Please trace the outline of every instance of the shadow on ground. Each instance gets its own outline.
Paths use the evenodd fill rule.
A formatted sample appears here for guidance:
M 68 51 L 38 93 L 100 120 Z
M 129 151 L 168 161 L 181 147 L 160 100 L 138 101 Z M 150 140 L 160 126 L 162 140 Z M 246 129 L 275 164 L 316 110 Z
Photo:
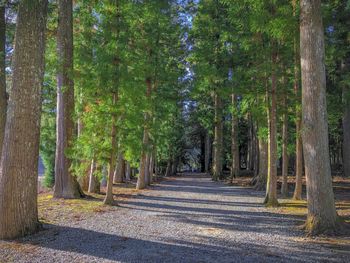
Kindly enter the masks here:
M 170 239 L 163 242 L 157 241 L 153 241 L 131 238 L 79 228 L 65 227 L 53 225 L 45 225 L 45 230 L 42 231 L 28 239 L 24 239 L 16 241 L 26 244 L 53 249 L 59 251 L 91 256 L 97 259 L 105 259 L 114 261 L 129 262 L 232 262 L 244 260 L 246 262 L 265 262 L 264 260 L 271 262 L 279 262 L 283 260 L 302 262 L 310 262 L 331 261 L 328 254 L 321 251 L 309 251 L 307 255 L 299 251 L 300 247 L 292 244 L 286 249 L 280 249 L 277 243 L 275 246 L 252 243 L 227 243 L 220 245 L 211 245 L 189 242 L 182 240 Z M 213 237 L 213 244 L 221 244 L 222 240 L 217 240 Z

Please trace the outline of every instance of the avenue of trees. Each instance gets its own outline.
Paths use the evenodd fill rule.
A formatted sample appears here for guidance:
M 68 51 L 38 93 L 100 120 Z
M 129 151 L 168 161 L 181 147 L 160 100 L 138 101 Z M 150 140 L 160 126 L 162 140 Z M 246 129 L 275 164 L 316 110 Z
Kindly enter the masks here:
M 136 189 L 143 189 L 151 185 L 158 175 L 173 176 L 184 167 L 195 166 L 186 152 L 190 148 L 200 148 L 200 170 L 211 174 L 213 180 L 233 180 L 244 173 L 252 175 L 252 185 L 258 190 L 266 190 L 265 206 L 278 206 L 278 195 L 299 200 L 303 198 L 303 175 L 306 179 L 308 210 L 305 230 L 312 235 L 338 233 L 344 224 L 336 213 L 331 175 L 340 174 L 350 177 L 350 31 L 350 2 L 334 0 L 252 0 L 161 0 L 157 1 L 139 0 L 23 0 L 0 2 L 0 239 L 10 239 L 33 233 L 39 229 L 37 201 L 38 183 L 38 160 L 40 155 L 45 167 L 44 185 L 53 189 L 54 198 L 83 198 L 86 193 L 99 193 L 101 184 L 105 184 L 105 205 L 116 204 L 113 194 L 113 185 L 137 178 Z M 295 176 L 293 191 L 288 187 L 288 176 Z

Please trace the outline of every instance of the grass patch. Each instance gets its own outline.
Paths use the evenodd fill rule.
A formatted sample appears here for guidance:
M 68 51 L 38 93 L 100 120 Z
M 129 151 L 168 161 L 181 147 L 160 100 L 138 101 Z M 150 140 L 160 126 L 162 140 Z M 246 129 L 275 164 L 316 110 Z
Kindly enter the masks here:
M 97 213 L 104 213 L 115 209 L 115 207 L 107 206 L 103 205 L 105 188 L 101 188 L 102 194 L 86 194 L 86 198 L 76 199 L 55 199 L 51 192 L 42 193 L 38 194 L 38 204 L 39 220 L 43 223 L 50 223 L 50 224 L 69 221 L 81 221 Z M 139 193 L 147 190 L 140 191 L 135 189 L 135 184 L 130 182 L 128 183 L 116 184 L 113 188 L 113 194 L 115 195 L 116 203 L 120 200 L 126 200 L 137 196 Z
M 112 208 L 104 206 L 102 203 L 104 196 L 95 194 L 87 195 L 86 198 L 78 199 L 54 199 L 51 193 L 44 193 L 38 195 L 38 206 L 39 218 L 41 222 L 46 223 L 54 223 L 58 222 L 62 220 L 70 220 L 77 221 L 81 220 L 94 213 L 99 212 L 106 212 Z
M 307 213 L 307 205 L 306 201 L 302 200 L 290 200 L 282 199 L 284 200 L 280 200 L 280 202 L 279 211 L 284 214 L 301 215 L 306 215 Z

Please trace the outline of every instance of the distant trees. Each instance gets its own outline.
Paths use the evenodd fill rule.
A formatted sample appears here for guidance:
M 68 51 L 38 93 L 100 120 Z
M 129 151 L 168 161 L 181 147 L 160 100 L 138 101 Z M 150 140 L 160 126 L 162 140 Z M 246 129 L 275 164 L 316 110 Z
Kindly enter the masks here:
M 37 230 L 39 223 L 38 218 L 37 201 L 38 164 L 40 129 L 41 101 L 41 90 L 44 72 L 45 31 L 47 7 L 47 0 L 25 0 L 20 2 L 18 9 L 14 56 L 13 57 L 13 77 L 9 103 L 5 134 L 0 166 L 0 239 L 7 239 L 25 235 Z
M 46 168 L 45 185 L 54 186 L 54 198 L 80 198 L 84 195 L 76 179 L 85 178 L 85 190 L 91 193 L 99 192 L 101 177 L 107 177 L 105 204 L 114 205 L 113 183 L 121 183 L 132 175 L 137 177 L 136 189 L 144 189 L 153 182 L 154 174 L 160 173 L 168 176 L 176 174 L 180 165 L 189 162 L 184 155 L 188 147 L 199 144 L 202 150 L 202 170 L 211 173 L 213 180 L 222 180 L 229 176 L 233 179 L 241 174 L 243 170 L 253 177 L 252 183 L 257 190 L 266 190 L 265 205 L 278 206 L 278 174 L 282 174 L 281 194 L 289 198 L 289 176 L 292 170 L 295 176 L 294 199 L 303 199 L 303 169 L 307 178 L 308 216 L 305 229 L 313 234 L 333 232 L 339 227 L 332 188 L 331 168 L 350 174 L 350 148 L 349 65 L 350 53 L 348 31 L 349 20 L 348 7 L 344 1 L 324 1 L 326 27 L 322 25 L 321 0 L 266 1 L 262 0 L 202 0 L 197 3 L 168 0 L 156 1 L 113 1 L 61 0 L 49 3 L 50 17 L 47 34 L 45 32 L 47 0 L 23 1 L 18 3 L 16 35 L 12 67 L 7 74 L 11 85 L 9 101 L 6 92 L 6 40 L 6 23 L 4 2 L 0 6 L 0 154 L 0 238 L 11 238 L 35 231 L 38 225 L 36 200 L 37 184 L 37 162 L 40 136 L 40 152 Z M 187 12 L 193 12 L 193 20 L 189 18 Z M 44 75 L 44 61 L 47 65 Z M 47 51 L 45 56 L 45 38 Z
M 224 110 L 227 100 L 225 96 L 231 89 L 225 81 L 228 77 L 230 64 L 232 64 L 229 60 L 230 56 L 229 49 L 225 44 L 226 39 L 227 9 L 220 1 L 205 1 L 199 1 L 197 14 L 194 20 L 191 35 L 191 39 L 193 46 L 192 54 L 190 59 L 193 65 L 193 69 L 195 76 L 194 87 L 192 93 L 193 98 L 198 100 L 200 104 L 199 107 L 206 107 L 206 116 L 203 116 L 200 123 L 204 128 L 209 129 L 209 134 L 213 134 L 212 147 L 212 163 L 211 172 L 213 180 L 218 180 L 223 178 L 223 171 L 225 159 L 224 154 Z M 203 93 L 212 100 L 208 101 L 207 97 L 203 97 Z

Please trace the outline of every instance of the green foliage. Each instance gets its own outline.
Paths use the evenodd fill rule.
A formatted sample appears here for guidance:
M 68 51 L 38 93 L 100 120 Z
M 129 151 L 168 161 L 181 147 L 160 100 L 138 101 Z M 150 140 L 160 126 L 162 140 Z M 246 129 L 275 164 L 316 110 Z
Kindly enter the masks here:
M 294 124 L 301 108 L 300 91 L 295 95 L 294 88 L 295 48 L 298 44 L 299 3 L 293 7 L 293 1 L 239 0 L 235 1 L 225 0 L 178 1 L 172 0 L 151 1 L 105 0 L 77 0 L 74 5 L 74 75 L 76 103 L 75 118 L 79 126 L 79 133 L 72 149 L 68 151 L 73 160 L 73 169 L 78 176 L 85 174 L 92 159 L 96 160 L 100 167 L 106 167 L 110 159 L 112 118 L 116 116 L 118 150 L 124 153 L 124 157 L 134 167 L 138 167 L 142 151 L 157 153 L 157 161 L 161 164 L 180 158 L 189 148 L 200 148 L 204 134 L 214 135 L 214 95 L 219 95 L 223 102 L 222 116 L 225 134 L 224 141 L 226 158 L 230 160 L 231 118 L 239 118 L 239 141 L 242 149 L 248 144 L 248 127 L 253 124 L 257 129 L 258 138 L 266 141 L 268 133 L 267 111 L 270 104 L 271 71 L 276 71 L 278 82 L 277 88 L 279 128 L 281 132 L 281 115 L 287 112 L 289 123 L 289 152 L 293 154 L 296 135 Z M 341 62 L 349 58 L 349 1 L 328 1 L 323 2 L 326 40 L 327 88 L 330 138 L 335 151 L 341 147 L 342 130 L 340 124 L 344 103 L 348 103 L 349 93 L 345 88 L 350 86 L 350 73 L 341 69 Z M 45 164 L 45 183 L 50 187 L 53 183 L 55 140 L 56 69 L 57 61 L 55 41 L 57 14 L 55 3 L 50 1 L 46 59 L 45 85 L 43 91 L 43 106 L 40 153 Z M 149 132 L 150 142 L 144 146 L 142 140 L 145 131 Z M 233 107 L 230 97 L 232 93 L 238 95 L 237 105 Z M 272 63 L 272 52 L 278 52 L 277 62 Z M 284 96 L 288 96 L 288 106 L 282 103 Z M 114 93 L 118 95 L 118 101 L 113 101 Z M 150 84 L 151 92 L 147 93 Z
M 74 30 L 79 33 L 75 39 L 75 82 L 77 98 L 77 117 L 82 124 L 82 128 L 75 144 L 72 156 L 75 160 L 74 169 L 78 176 L 85 171 L 84 164 L 79 160 L 90 160 L 94 157 L 100 165 L 106 165 L 109 159 L 110 147 L 111 119 L 113 115 L 117 116 L 117 137 L 119 150 L 123 152 L 126 160 L 134 167 L 138 166 L 142 149 L 150 151 L 156 147 L 158 158 L 169 159 L 175 150 L 172 146 L 178 138 L 180 130 L 174 131 L 180 120 L 178 103 L 181 98 L 180 91 L 182 87 L 180 78 L 183 74 L 184 68 L 183 63 L 184 57 L 181 40 L 182 34 L 178 21 L 176 6 L 170 1 L 140 2 L 120 0 L 116 2 L 112 1 L 87 1 L 82 0 L 77 3 L 75 11 L 75 21 Z M 150 132 L 150 145 L 142 145 L 142 139 L 145 126 Z M 151 96 L 147 95 L 147 81 L 151 83 L 152 89 Z M 115 105 L 112 100 L 113 94 L 118 94 L 118 99 Z

